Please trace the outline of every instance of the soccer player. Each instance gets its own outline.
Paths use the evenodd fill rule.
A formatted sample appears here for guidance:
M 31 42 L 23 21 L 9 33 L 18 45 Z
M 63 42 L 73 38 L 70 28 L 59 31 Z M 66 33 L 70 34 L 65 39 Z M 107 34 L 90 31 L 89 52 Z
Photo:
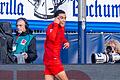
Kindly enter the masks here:
M 51 23 L 48 27 L 46 31 L 46 35 L 45 48 L 44 58 L 45 72 L 45 80 L 54 80 L 54 78 L 57 78 L 59 80 L 68 80 L 68 78 L 66 74 L 63 66 L 60 59 L 60 51 L 63 45 L 63 48 L 69 48 L 70 44 L 69 43 L 66 39 L 64 34 L 64 30 L 66 19 L 66 15 L 64 11 L 62 10 L 57 10 L 54 15 L 55 18 L 53 23 Z

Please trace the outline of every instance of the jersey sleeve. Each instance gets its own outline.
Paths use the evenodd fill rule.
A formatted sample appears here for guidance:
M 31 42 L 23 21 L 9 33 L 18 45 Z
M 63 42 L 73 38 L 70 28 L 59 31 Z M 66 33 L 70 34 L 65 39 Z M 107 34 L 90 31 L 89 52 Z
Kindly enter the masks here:
M 56 36 L 58 29 L 59 25 L 57 23 L 53 23 L 49 25 L 46 31 L 47 38 L 52 41 L 55 41 Z

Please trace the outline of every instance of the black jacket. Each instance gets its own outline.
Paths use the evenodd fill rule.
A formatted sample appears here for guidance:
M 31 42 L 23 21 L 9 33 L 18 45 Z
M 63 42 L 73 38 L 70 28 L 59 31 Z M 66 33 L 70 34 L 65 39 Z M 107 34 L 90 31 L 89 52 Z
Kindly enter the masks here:
M 3 64 L 7 64 L 5 63 L 9 64 L 7 63 L 12 63 L 11 55 L 12 51 L 12 47 L 13 41 L 12 31 L 11 24 L 8 22 L 1 22 L 0 25 L 0 38 L 1 36 L 0 41 L 0 63 Z

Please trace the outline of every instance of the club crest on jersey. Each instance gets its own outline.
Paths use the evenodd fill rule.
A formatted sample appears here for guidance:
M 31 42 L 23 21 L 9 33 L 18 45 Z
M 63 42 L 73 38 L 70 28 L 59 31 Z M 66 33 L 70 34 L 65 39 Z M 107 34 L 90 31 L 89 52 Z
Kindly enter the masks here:
M 50 29 L 50 32 L 54 31 L 52 30 L 54 29 Z
M 24 39 L 22 39 L 21 44 L 24 45 L 25 45 L 27 41 Z

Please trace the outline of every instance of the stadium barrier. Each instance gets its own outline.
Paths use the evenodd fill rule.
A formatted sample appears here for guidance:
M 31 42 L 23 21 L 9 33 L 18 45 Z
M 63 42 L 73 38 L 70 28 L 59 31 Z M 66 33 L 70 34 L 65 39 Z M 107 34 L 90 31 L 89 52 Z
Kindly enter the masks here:
M 67 74 L 69 78 L 69 80 L 120 80 L 120 75 L 119 77 L 120 72 L 120 68 L 119 70 L 120 65 L 118 64 L 113 64 L 115 65 L 111 64 L 88 64 L 86 65 L 65 65 L 65 69 Z M 0 80 L 44 80 L 44 66 L 42 65 L 36 65 L 32 64 L 34 65 L 26 64 L 28 65 L 0 65 Z

